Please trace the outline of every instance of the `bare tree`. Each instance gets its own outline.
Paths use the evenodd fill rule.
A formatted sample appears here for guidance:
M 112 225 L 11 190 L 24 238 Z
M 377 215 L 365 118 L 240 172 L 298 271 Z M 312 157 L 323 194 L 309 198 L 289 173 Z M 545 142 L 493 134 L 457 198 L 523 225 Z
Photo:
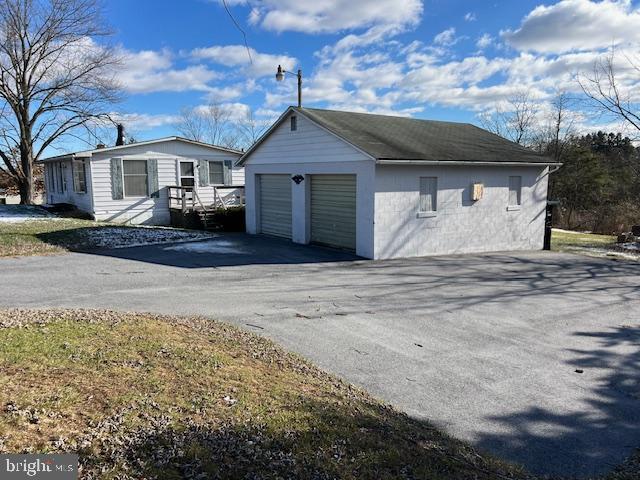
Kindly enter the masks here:
M 546 131 L 546 138 L 544 141 L 547 150 L 553 157 L 556 162 L 560 161 L 565 147 L 568 140 L 574 132 L 575 117 L 571 109 L 572 98 L 565 92 L 559 92 L 551 103 L 552 109 L 549 118 L 549 122 Z
M 545 114 L 541 117 L 539 122 L 534 130 L 528 146 L 541 153 L 551 156 L 555 161 L 560 161 L 566 146 L 572 135 L 575 134 L 575 123 L 578 115 L 572 110 L 575 100 L 566 92 L 560 91 L 550 100 L 544 109 Z
M 271 123 L 267 120 L 260 120 L 256 118 L 252 110 L 248 109 L 245 115 L 241 120 L 237 122 L 236 128 L 240 136 L 240 146 L 243 148 L 249 148 L 265 133 Z
M 491 112 L 486 112 L 480 115 L 480 122 L 484 128 L 496 134 L 522 145 L 529 145 L 532 141 L 535 135 L 537 127 L 536 118 L 538 111 L 528 92 L 518 92 L 508 100 L 506 106 L 498 106 Z
M 71 135 L 97 119 L 107 116 L 108 106 L 119 99 L 118 86 L 113 77 L 118 60 L 113 49 L 100 44 L 96 41 L 109 35 L 102 21 L 102 10 L 98 0 L 0 0 L 0 148 L 1 170 L 11 176 L 18 185 L 22 203 L 29 204 L 34 200 L 34 161 L 38 160 L 46 149 L 62 138 Z
M 616 52 L 613 46 L 609 53 L 594 63 L 593 70 L 590 75 L 578 75 L 577 80 L 584 93 L 591 102 L 601 113 L 621 120 L 640 132 L 640 100 L 637 96 L 637 89 L 640 78 L 640 65 L 630 58 L 625 56 L 624 68 L 631 78 L 625 83 L 616 65 Z M 634 99 L 632 94 L 635 90 L 636 98 Z
M 189 108 L 182 109 L 180 121 L 174 126 L 182 136 L 193 140 L 230 148 L 237 148 L 239 143 L 239 135 L 231 121 L 233 111 L 228 107 L 218 102 L 214 101 L 205 107 Z

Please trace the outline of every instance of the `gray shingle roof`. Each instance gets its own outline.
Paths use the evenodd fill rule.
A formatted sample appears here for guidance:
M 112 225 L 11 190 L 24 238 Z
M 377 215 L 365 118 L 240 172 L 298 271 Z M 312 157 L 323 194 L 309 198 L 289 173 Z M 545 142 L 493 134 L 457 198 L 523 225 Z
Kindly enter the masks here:
M 380 115 L 307 108 L 292 108 L 370 155 L 378 160 L 387 160 L 408 161 L 412 160 L 435 161 L 500 162 L 536 163 L 547 164 L 554 161 L 546 157 L 471 124 L 426 120 Z

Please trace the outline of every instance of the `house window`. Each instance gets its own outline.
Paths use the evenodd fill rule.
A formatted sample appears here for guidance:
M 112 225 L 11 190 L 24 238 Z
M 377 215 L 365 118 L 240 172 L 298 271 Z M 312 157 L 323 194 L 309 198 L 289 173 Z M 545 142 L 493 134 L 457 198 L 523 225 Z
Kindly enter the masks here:
M 47 193 L 51 194 L 52 193 L 54 192 L 55 188 L 53 184 L 53 165 L 49 163 L 45 164 L 44 168 L 45 180 L 45 188 L 47 189 Z
M 144 197 L 148 196 L 148 183 L 147 160 L 124 160 L 123 163 L 124 189 L 124 197 Z
M 437 210 L 437 177 L 420 177 L 420 213 L 435 213 Z
M 521 205 L 521 192 L 522 176 L 509 176 L 509 191 L 508 206 L 512 207 L 516 207 Z
M 291 131 L 297 131 L 297 116 L 292 116 L 290 117 Z
M 194 163 L 190 161 L 186 162 L 180 162 L 180 185 L 186 187 L 195 187 L 195 174 Z
M 60 193 L 64 193 L 66 190 L 66 180 L 64 174 L 63 162 L 57 162 L 55 165 L 56 174 L 57 180 L 57 192 Z
M 225 181 L 224 176 L 224 166 L 223 162 L 215 161 L 209 161 L 209 185 L 224 185 Z
M 81 159 L 74 159 L 72 164 L 73 174 L 73 182 L 74 192 L 79 193 L 87 193 L 86 178 L 85 160 Z

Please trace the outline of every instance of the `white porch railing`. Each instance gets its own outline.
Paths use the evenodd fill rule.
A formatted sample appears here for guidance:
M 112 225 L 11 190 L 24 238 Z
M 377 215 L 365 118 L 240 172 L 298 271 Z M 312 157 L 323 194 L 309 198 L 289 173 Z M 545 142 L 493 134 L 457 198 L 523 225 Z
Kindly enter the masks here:
M 244 186 L 213 186 L 214 199 L 213 204 L 208 205 L 204 203 L 199 195 L 196 187 L 178 186 L 168 186 L 168 200 L 170 209 L 180 209 L 184 213 L 191 211 L 200 209 L 205 211 L 217 208 L 221 208 L 226 209 L 231 206 L 245 204 Z M 238 191 L 238 194 L 229 194 L 234 191 Z

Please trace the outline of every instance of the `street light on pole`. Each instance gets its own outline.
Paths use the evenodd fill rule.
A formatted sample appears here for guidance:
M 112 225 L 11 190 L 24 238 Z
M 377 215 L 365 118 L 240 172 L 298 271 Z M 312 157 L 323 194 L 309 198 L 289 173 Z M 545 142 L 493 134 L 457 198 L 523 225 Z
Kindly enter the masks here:
M 285 74 L 289 74 L 296 75 L 297 79 L 298 95 L 298 107 L 302 107 L 302 70 L 298 69 L 297 74 L 284 70 L 279 64 L 278 66 L 276 76 L 276 80 L 279 82 L 283 81 L 285 77 Z

